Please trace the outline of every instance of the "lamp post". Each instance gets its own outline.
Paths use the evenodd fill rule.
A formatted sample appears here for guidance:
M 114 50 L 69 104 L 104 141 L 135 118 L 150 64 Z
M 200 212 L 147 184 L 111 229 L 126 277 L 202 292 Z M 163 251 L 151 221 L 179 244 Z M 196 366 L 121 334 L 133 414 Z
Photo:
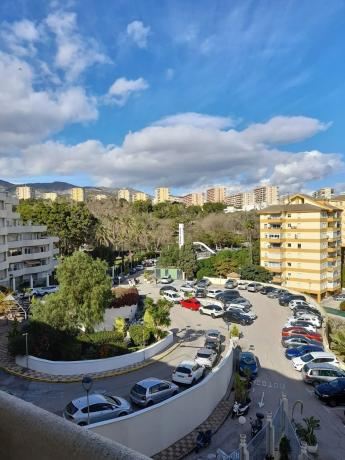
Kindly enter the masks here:
M 26 352 L 26 368 L 28 368 L 28 332 L 24 333 L 21 335 L 25 336 L 25 340 Z
M 83 388 L 86 392 L 87 398 L 87 414 L 88 414 L 87 419 L 87 423 L 89 426 L 90 418 L 90 414 L 89 397 L 89 393 L 93 385 L 93 381 L 92 379 L 89 375 L 85 375 L 82 380 L 82 384 Z

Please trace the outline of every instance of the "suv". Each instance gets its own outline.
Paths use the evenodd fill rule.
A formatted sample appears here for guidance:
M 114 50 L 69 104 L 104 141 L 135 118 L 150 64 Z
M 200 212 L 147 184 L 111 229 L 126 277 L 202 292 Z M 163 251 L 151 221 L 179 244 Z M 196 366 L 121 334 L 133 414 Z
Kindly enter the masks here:
M 238 284 L 237 280 L 232 279 L 228 279 L 227 281 L 226 279 L 225 286 L 224 284 L 225 289 L 233 289 L 237 287 L 238 285 Z
M 249 325 L 253 323 L 253 319 L 244 313 L 243 312 L 234 310 L 224 311 L 223 318 L 224 322 L 231 322 L 238 323 L 242 325 Z
M 197 298 L 205 298 L 207 297 L 207 293 L 206 289 L 198 287 L 199 288 L 196 288 L 194 295 Z
M 159 283 L 162 284 L 168 284 L 172 282 L 173 281 L 171 275 L 166 275 L 168 276 L 164 276 L 160 278 Z
M 183 297 L 182 297 L 177 293 L 173 291 L 165 291 L 163 295 L 163 298 L 169 301 L 175 303 L 179 303 L 182 299 L 183 301 Z
M 219 305 L 216 305 L 213 304 L 209 305 L 202 305 L 199 309 L 199 313 L 202 314 L 210 315 L 213 318 L 222 316 L 224 312 L 223 308 Z
M 266 295 L 271 292 L 277 291 L 276 290 L 276 288 L 272 286 L 263 286 L 263 287 L 260 291 L 261 294 Z
M 162 295 L 166 292 L 168 291 L 172 291 L 177 292 L 177 289 L 173 286 L 162 286 L 159 291 L 159 294 Z
M 202 278 L 204 279 L 199 280 L 197 284 L 197 287 L 204 288 L 208 287 L 211 283 L 208 279 Z
M 263 288 L 263 286 L 261 284 L 254 282 L 247 285 L 247 290 L 251 292 L 258 292 L 262 290 Z
M 289 293 L 285 294 L 284 294 L 280 297 L 279 298 L 279 304 L 282 306 L 288 306 L 289 304 L 292 300 L 301 300 L 305 301 L 306 300 L 305 296 L 301 295 L 296 295 Z
M 153 378 L 148 378 L 138 382 L 138 383 L 133 386 L 130 392 L 130 399 L 136 404 L 143 407 L 146 407 L 162 401 L 178 394 L 179 389 L 178 386 L 173 383 L 167 381 L 152 377 Z
M 221 343 L 219 342 L 211 341 L 207 339 L 205 341 L 204 348 L 210 349 L 216 352 L 218 356 L 219 353 L 220 355 L 221 349 Z
M 306 364 L 302 370 L 302 377 L 305 383 L 311 384 L 315 386 L 321 383 L 325 383 L 340 377 L 345 377 L 345 372 L 337 367 L 331 364 L 327 364 L 309 363 L 311 364 Z
M 240 297 L 240 293 L 238 291 L 228 290 L 229 291 L 225 291 L 218 293 L 220 294 L 216 294 L 215 299 L 224 302 L 229 301 L 235 298 Z
M 205 369 L 194 361 L 186 361 L 181 362 L 172 373 L 172 382 L 180 383 L 188 385 L 192 385 L 203 377 Z
M 221 334 L 218 330 L 214 329 L 209 329 L 211 330 L 207 330 L 205 333 L 206 340 L 216 342 L 221 342 Z
M 203 348 L 199 349 L 196 355 L 195 360 L 199 365 L 208 368 L 212 368 L 215 363 L 217 359 L 217 354 L 213 349 L 207 348 Z
M 331 353 L 325 352 L 312 352 L 304 355 L 300 357 L 293 358 L 292 361 L 293 367 L 298 371 L 302 371 L 303 365 L 310 363 L 327 363 L 337 365 L 339 363 L 335 355 Z

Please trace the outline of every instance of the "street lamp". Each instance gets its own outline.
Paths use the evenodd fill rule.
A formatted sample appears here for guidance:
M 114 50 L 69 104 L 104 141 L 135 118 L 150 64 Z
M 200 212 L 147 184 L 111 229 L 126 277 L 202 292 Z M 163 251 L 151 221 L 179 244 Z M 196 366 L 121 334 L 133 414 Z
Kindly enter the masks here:
M 88 413 L 87 420 L 87 424 L 89 425 L 90 420 L 90 416 L 89 397 L 89 393 L 93 385 L 93 382 L 92 378 L 88 375 L 84 375 L 82 380 L 82 384 L 83 388 L 86 392 L 87 398 L 87 415 Z
M 21 334 L 26 337 L 25 338 L 26 352 L 26 366 L 27 370 L 29 368 L 28 363 L 28 332 Z

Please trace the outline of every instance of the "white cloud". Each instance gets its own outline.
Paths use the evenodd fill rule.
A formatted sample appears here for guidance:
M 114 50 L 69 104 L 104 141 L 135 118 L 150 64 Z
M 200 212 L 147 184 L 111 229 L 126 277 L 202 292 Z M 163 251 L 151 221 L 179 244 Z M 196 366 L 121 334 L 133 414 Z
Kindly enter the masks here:
M 136 92 L 145 90 L 149 88 L 148 83 L 141 77 L 135 80 L 129 80 L 124 77 L 119 78 L 111 85 L 105 98 L 105 102 L 114 103 L 120 106 L 124 105 L 127 101 L 131 94 Z
M 76 13 L 58 11 L 48 15 L 45 21 L 48 27 L 55 36 L 57 49 L 55 60 L 56 67 L 64 71 L 67 81 L 71 82 L 76 80 L 87 68 L 95 64 L 100 64 L 110 62 L 109 58 L 99 50 L 97 43 L 93 40 L 88 38 L 82 37 L 77 28 Z
M 236 184 L 236 190 L 241 183 L 244 190 L 260 182 L 272 183 L 280 186 L 281 190 L 291 192 L 304 189 L 307 182 L 322 179 L 344 167 L 339 154 L 327 154 L 317 151 L 293 153 L 271 148 L 260 139 L 253 138 L 248 129 L 242 131 L 231 129 L 227 131 L 213 128 L 178 124 L 174 126 L 151 126 L 127 135 L 121 146 L 105 146 L 99 141 L 91 140 L 75 145 L 66 145 L 52 141 L 41 144 L 32 145 L 23 150 L 21 157 L 1 158 L 0 167 L 4 176 L 13 177 L 13 170 L 19 175 L 27 175 L 28 170 L 33 175 L 41 175 L 53 172 L 58 175 L 87 174 L 97 183 L 117 186 L 152 187 L 162 184 L 183 189 L 200 189 L 211 183 Z M 290 128 L 290 137 L 303 136 L 301 130 L 297 125 L 295 136 Z M 304 136 L 310 136 L 310 129 L 306 122 Z M 268 140 L 272 138 L 267 127 L 266 134 Z M 285 116 L 286 124 L 290 124 L 290 118 Z M 269 120 L 267 124 L 272 127 L 276 125 Z
M 149 26 L 145 27 L 143 23 L 143 22 L 136 20 L 127 25 L 127 29 L 126 30 L 129 37 L 136 43 L 139 48 L 145 48 L 147 47 L 147 43 L 148 37 L 150 34 L 150 28 Z
M 32 68 L 23 60 L 0 52 L 0 151 L 24 148 L 34 142 L 41 141 L 50 134 L 60 130 L 68 123 L 83 122 L 96 119 L 98 115 L 95 99 L 86 95 L 84 89 L 78 86 L 72 86 L 59 91 L 35 90 L 33 86 L 35 75 Z
M 234 125 L 233 121 L 230 117 L 226 117 L 206 115 L 198 113 L 192 112 L 186 112 L 166 117 L 154 123 L 155 126 L 176 126 L 180 125 L 191 126 L 198 128 L 205 129 L 219 129 L 217 130 L 228 128 Z
M 18 56 L 32 56 L 36 54 L 36 50 L 35 43 L 39 40 L 40 36 L 40 32 L 36 26 L 33 22 L 26 19 L 22 19 L 24 20 L 14 22 L 10 24 L 8 23 L 2 23 L 1 37 L 7 45 L 7 46 L 12 53 Z

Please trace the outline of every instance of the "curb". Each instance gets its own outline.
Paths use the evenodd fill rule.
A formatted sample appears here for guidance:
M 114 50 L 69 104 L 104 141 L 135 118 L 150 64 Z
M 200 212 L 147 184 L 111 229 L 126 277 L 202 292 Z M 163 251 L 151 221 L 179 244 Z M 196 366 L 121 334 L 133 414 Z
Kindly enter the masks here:
M 143 368 L 160 361 L 171 353 L 181 345 L 181 342 L 177 342 L 170 347 L 167 351 L 155 357 L 149 359 L 141 363 L 129 368 L 122 368 L 112 371 L 107 371 L 103 373 L 96 373 L 94 374 L 90 373 L 90 376 L 95 380 L 99 380 L 112 377 L 126 374 Z M 62 384 L 80 382 L 84 376 L 84 374 L 80 374 L 67 378 L 65 378 L 69 376 L 56 376 L 45 374 L 48 376 L 41 376 L 29 375 L 13 369 L 2 364 L 0 364 L 0 369 L 2 369 L 6 372 L 10 374 L 15 376 L 24 378 L 28 380 L 33 381 L 48 383 L 64 383 Z

